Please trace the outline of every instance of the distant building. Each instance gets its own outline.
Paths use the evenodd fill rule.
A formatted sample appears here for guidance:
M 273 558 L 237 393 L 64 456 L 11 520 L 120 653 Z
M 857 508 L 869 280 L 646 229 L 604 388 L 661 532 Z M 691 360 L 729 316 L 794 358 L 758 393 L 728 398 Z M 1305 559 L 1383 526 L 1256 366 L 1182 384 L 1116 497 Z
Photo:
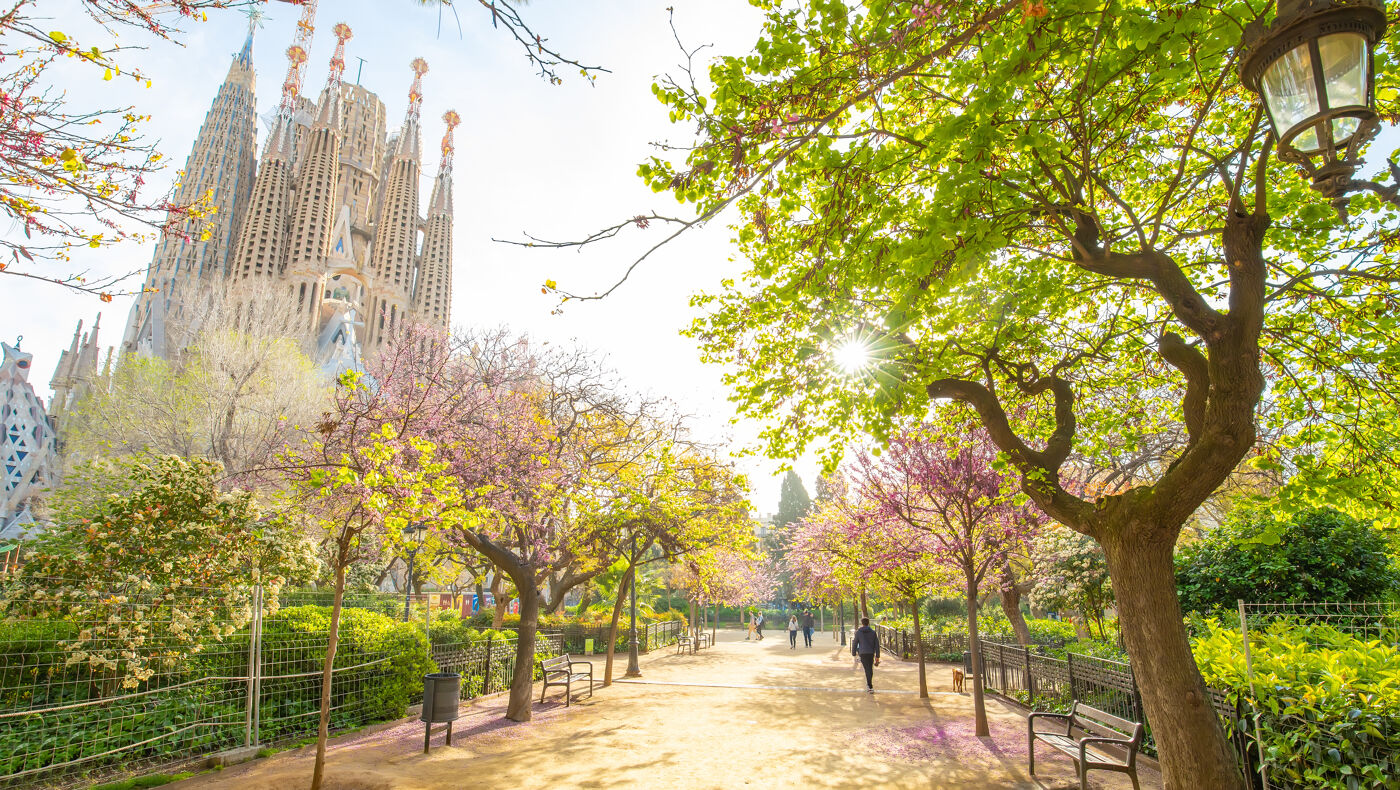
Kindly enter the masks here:
M 55 432 L 41 401 L 28 381 L 33 355 L 20 351 L 18 340 L 15 346 L 0 342 L 3 359 L 0 363 L 0 462 L 3 466 L 3 486 L 0 490 L 0 543 L 6 543 L 36 531 L 37 527 L 31 508 L 34 498 L 54 483 L 56 464 L 56 445 Z
M 397 133 L 388 135 L 385 103 L 362 86 L 343 84 L 344 52 L 351 30 L 343 24 L 334 26 L 337 42 L 325 88 L 314 102 L 299 94 L 304 51 L 300 45 L 288 49 L 289 71 L 261 156 L 257 158 L 252 33 L 234 58 L 195 140 L 174 199 L 181 206 L 207 196 L 217 210 L 205 218 L 179 219 L 158 245 L 123 335 L 122 351 L 175 359 L 190 338 L 172 334 L 171 326 L 197 324 L 201 310 L 214 300 L 229 300 L 240 310 L 237 286 L 245 283 L 279 295 L 295 318 L 293 333 L 316 363 L 329 373 L 357 366 L 364 353 L 372 353 L 405 320 L 447 328 L 452 284 L 452 129 L 460 122 L 456 112 L 446 112 L 440 162 L 424 215 L 420 211 L 422 77 L 428 66 L 421 58 L 412 60 L 413 78 L 405 117 Z M 303 16 L 303 28 L 311 31 L 312 16 Z

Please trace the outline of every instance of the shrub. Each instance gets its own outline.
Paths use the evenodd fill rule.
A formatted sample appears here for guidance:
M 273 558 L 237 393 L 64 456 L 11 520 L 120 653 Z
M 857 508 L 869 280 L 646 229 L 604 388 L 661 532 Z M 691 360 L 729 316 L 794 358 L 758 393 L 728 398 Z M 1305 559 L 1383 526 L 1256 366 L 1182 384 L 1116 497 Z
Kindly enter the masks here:
M 1176 559 L 1176 579 L 1183 610 L 1206 612 L 1216 608 L 1234 608 L 1238 599 L 1254 602 L 1290 602 L 1376 600 L 1393 596 L 1397 587 L 1397 577 L 1385 536 L 1372 526 L 1330 509 L 1303 511 L 1284 521 L 1260 506 L 1238 508 L 1224 524 L 1202 540 L 1183 546 Z
M 416 623 L 398 623 L 388 617 L 368 610 L 351 608 L 342 610 L 335 666 L 339 668 L 358 666 L 387 656 L 388 664 L 372 682 L 366 683 L 354 701 L 353 714 L 360 719 L 357 723 L 394 719 L 404 716 L 410 698 L 422 688 L 422 676 L 434 669 L 428 655 L 428 640 Z M 300 606 L 285 609 L 274 619 L 267 621 L 264 630 L 264 651 L 275 651 L 283 661 L 282 674 L 294 674 L 286 665 L 289 658 L 299 667 L 296 672 L 320 670 L 325 654 L 324 636 L 330 631 L 330 607 Z M 287 694 L 319 695 L 318 684 L 294 684 L 285 689 Z M 316 635 L 315 641 L 306 640 L 307 635 Z
M 1206 633 L 1193 643 L 1195 655 L 1207 684 L 1228 691 L 1233 702 L 1254 697 L 1263 754 L 1270 776 L 1287 784 L 1319 789 L 1400 788 L 1393 756 L 1400 752 L 1400 653 L 1393 633 L 1388 640 L 1363 642 L 1331 627 L 1279 620 L 1251 634 L 1253 688 L 1246 668 L 1239 632 L 1212 620 L 1206 624 Z

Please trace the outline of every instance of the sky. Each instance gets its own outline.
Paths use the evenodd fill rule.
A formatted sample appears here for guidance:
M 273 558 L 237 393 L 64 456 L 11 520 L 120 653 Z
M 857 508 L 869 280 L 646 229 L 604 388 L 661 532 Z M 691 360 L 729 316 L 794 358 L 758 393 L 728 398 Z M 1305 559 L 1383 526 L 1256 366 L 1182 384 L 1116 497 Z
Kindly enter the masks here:
M 723 222 L 686 234 L 649 259 L 620 290 L 603 301 L 567 304 L 557 316 L 558 298 L 540 293 L 546 278 L 580 294 L 607 289 L 635 257 L 669 231 L 655 225 L 580 251 L 530 249 L 497 243 L 493 239 L 573 239 L 641 213 L 688 215 L 670 196 L 653 194 L 635 174 L 657 140 L 689 141 L 695 128 L 672 125 L 650 87 L 659 76 L 676 73 L 684 58 L 668 23 L 668 6 L 685 46 L 710 45 L 699 57 L 750 52 L 758 37 L 761 19 L 744 0 L 532 0 L 521 14 L 556 50 L 583 63 L 609 69 L 591 82 L 564 68 L 562 86 L 539 78 L 515 42 L 471 0 L 459 2 L 460 30 L 449 9 L 440 14 L 411 0 L 320 0 L 302 92 L 316 96 L 325 82 L 337 21 L 351 25 L 345 80 L 358 81 L 385 101 L 391 130 L 403 121 L 414 56 L 429 62 L 423 85 L 423 201 L 437 167 L 443 112 L 453 108 L 463 117 L 455 137 L 453 325 L 510 329 L 550 343 L 575 342 L 600 353 L 637 390 L 670 398 L 696 419 L 698 436 L 739 448 L 753 444 L 757 426 L 728 424 L 733 413 L 717 367 L 701 364 L 694 342 L 679 333 L 695 316 L 689 297 L 743 271 Z M 123 64 L 140 67 L 154 82 L 150 90 L 129 80 L 102 81 L 92 71 L 65 66 L 56 79 L 72 101 L 126 105 L 153 116 L 146 129 L 170 163 L 156 189 L 166 189 L 185 160 L 200 124 L 248 29 L 244 15 L 229 11 L 211 13 L 207 22 L 185 24 L 184 47 L 124 35 L 123 44 L 147 47 L 124 54 Z M 110 304 L 51 285 L 0 277 L 0 340 L 23 336 L 23 349 L 34 354 L 34 388 L 47 398 L 49 377 L 77 322 L 102 314 L 101 344 L 117 345 L 133 300 L 120 297 Z M 299 9 L 272 1 L 253 44 L 259 114 L 276 105 Z M 94 250 L 73 262 L 95 274 L 145 270 L 154 243 Z M 753 503 L 762 514 L 777 510 L 780 462 L 751 457 L 738 461 L 754 485 Z M 72 0 L 50 0 L 53 27 L 98 44 L 104 34 L 84 25 Z M 795 468 L 813 491 L 817 464 L 800 458 Z M 259 152 L 267 128 L 259 126 Z

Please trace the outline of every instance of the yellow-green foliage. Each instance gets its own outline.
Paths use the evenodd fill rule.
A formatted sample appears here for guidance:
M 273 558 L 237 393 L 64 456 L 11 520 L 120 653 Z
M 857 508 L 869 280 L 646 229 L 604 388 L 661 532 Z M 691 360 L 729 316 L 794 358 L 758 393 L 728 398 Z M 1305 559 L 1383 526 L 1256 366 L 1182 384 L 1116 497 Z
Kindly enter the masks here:
M 1400 788 L 1400 767 L 1386 760 L 1400 752 L 1400 655 L 1394 631 L 1386 640 L 1363 641 L 1330 627 L 1280 620 L 1251 635 L 1252 690 L 1239 632 L 1211 620 L 1193 648 L 1207 685 L 1229 691 L 1233 699 L 1254 699 L 1257 710 L 1265 763 L 1274 779 L 1309 788 Z

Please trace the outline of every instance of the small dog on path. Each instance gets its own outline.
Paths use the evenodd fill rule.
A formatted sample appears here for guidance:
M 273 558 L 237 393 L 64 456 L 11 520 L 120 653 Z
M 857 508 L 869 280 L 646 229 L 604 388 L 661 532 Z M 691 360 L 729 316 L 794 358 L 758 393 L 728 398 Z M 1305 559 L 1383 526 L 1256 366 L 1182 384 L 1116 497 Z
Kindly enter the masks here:
M 959 693 L 963 693 L 964 685 L 964 674 L 962 670 L 958 669 L 954 669 L 952 672 L 954 692 Z

